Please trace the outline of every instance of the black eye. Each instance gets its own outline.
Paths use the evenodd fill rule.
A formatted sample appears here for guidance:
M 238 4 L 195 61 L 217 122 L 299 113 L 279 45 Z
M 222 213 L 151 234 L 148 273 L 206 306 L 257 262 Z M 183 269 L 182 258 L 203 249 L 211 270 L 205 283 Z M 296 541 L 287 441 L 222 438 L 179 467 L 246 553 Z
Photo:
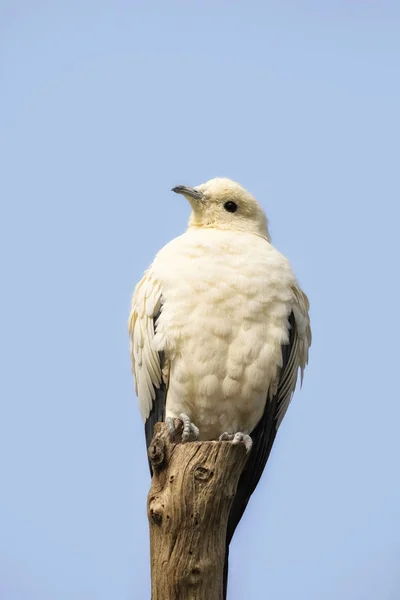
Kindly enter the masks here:
M 232 213 L 236 212 L 237 208 L 238 208 L 236 203 L 232 201 L 227 201 L 224 205 L 224 207 L 227 211 Z

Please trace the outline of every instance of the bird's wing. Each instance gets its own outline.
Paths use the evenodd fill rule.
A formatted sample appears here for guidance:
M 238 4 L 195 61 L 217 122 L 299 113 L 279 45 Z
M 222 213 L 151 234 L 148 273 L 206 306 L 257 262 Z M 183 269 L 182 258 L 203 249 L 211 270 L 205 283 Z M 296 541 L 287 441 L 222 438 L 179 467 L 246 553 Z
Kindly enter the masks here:
M 309 314 L 309 302 L 307 297 L 303 291 L 297 286 L 292 286 L 293 299 L 292 308 L 294 323 L 290 323 L 291 327 L 290 332 L 293 336 L 293 342 L 282 348 L 284 364 L 279 374 L 276 423 L 276 430 L 279 427 L 290 403 L 296 386 L 299 368 L 300 370 L 300 382 L 302 385 L 305 368 L 308 362 L 308 354 L 312 339 Z M 286 365 L 285 364 L 285 351 L 288 353 Z
M 130 339 L 130 351 L 136 391 L 142 416 L 145 423 L 145 428 L 147 447 L 149 447 L 152 438 L 155 422 L 164 421 L 166 393 L 166 385 L 168 378 L 168 366 L 164 363 L 163 354 L 154 349 L 153 342 L 158 318 L 162 304 L 162 292 L 160 283 L 155 277 L 151 270 L 148 270 L 136 287 L 133 296 L 128 326 Z
M 308 313 L 309 305 L 306 295 L 296 286 L 293 290 L 292 310 L 288 318 L 289 336 L 289 343 L 282 346 L 282 364 L 276 384 L 271 388 L 277 390 L 273 395 L 269 394 L 263 415 L 261 419 L 251 434 L 253 445 L 248 461 L 239 481 L 236 495 L 231 510 L 228 524 L 227 539 L 228 545 L 251 496 L 255 489 L 266 465 L 278 428 L 286 412 L 295 389 L 299 368 L 302 378 L 304 369 L 308 361 L 308 352 L 311 341 L 311 331 Z

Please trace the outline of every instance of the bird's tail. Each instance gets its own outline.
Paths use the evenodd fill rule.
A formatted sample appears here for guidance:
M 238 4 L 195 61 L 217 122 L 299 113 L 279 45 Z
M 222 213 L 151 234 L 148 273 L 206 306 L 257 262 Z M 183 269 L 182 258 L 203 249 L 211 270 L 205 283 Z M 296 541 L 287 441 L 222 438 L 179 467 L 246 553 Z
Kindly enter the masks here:
M 227 596 L 228 573 L 229 550 L 229 543 L 227 540 L 226 544 L 225 557 L 224 567 L 223 578 L 223 600 L 226 600 Z

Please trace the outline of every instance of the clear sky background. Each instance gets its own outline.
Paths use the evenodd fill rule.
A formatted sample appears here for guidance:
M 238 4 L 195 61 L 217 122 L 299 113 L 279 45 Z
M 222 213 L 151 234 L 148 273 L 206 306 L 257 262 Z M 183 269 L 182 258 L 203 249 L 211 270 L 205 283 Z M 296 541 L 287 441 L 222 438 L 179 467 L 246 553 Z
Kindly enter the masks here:
M 231 550 L 229 599 L 311 600 L 399 600 L 400 594 L 399 288 L 400 114 L 400 3 L 380 1 L 279 0 L 248 2 L 211 0 L 178 2 L 1 0 L 0 7 L 0 123 L 1 131 L 0 304 L 0 596 L 2 600 L 123 600 L 149 599 L 149 562 L 146 502 L 149 480 L 143 429 L 131 379 L 126 324 L 133 287 L 162 245 L 185 230 L 190 206 L 169 191 L 174 184 L 198 184 L 214 176 L 227 176 L 242 183 L 259 199 L 269 216 L 274 244 L 289 257 L 311 301 L 314 342 L 302 392 L 298 392 L 281 428 L 266 471 L 235 536 Z

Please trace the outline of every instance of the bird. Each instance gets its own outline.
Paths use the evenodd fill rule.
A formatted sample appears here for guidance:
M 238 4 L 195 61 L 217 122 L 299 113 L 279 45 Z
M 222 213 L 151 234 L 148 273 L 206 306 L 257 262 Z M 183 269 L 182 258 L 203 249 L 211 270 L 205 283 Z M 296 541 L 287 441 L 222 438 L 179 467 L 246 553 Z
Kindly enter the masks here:
M 238 485 L 228 520 L 224 577 L 224 599 L 227 593 L 229 546 L 236 528 L 262 475 L 279 427 L 291 401 L 298 379 L 302 382 L 312 340 L 308 298 L 301 288 L 287 258 L 272 245 L 267 216 L 257 199 L 238 183 L 226 178 L 215 178 L 197 186 L 178 185 L 171 190 L 189 200 L 191 211 L 187 231 L 169 242 L 158 252 L 134 290 L 128 324 L 132 367 L 141 414 L 144 421 L 147 447 L 151 444 L 155 422 L 166 421 L 173 436 L 176 418 L 183 424 L 182 443 L 192 440 L 225 440 L 235 444 L 243 443 L 249 455 Z

